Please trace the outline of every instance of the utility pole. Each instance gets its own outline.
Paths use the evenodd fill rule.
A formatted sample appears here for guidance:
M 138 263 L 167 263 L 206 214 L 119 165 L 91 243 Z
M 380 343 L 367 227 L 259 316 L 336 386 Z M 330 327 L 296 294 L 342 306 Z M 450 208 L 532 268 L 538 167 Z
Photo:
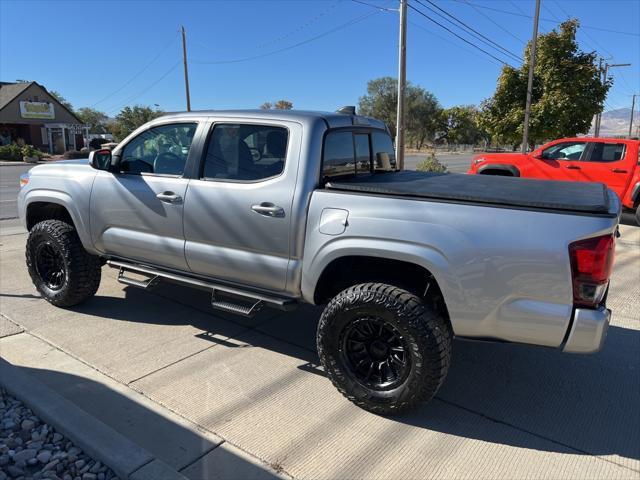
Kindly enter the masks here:
M 191 111 L 190 98 L 190 93 L 188 75 L 187 59 L 186 42 L 186 35 L 184 26 L 181 27 L 182 37 L 183 54 L 184 72 L 185 85 L 186 95 L 186 103 L 187 111 Z
M 603 83 L 607 82 L 608 78 L 608 72 L 609 68 L 630 66 L 630 63 L 622 64 L 610 64 L 606 63 L 605 65 L 603 79 Z M 594 137 L 598 137 L 600 133 L 601 120 L 602 112 L 600 112 L 597 119 L 595 128 Z M 603 108 L 604 110 L 604 105 Z
M 396 151 L 397 169 L 404 170 L 405 122 L 404 113 L 405 101 L 406 79 L 406 36 L 407 14 L 407 0 L 400 0 L 400 15 L 399 38 L 399 64 L 398 87 L 398 96 L 396 130 Z
M 536 0 L 535 12 L 533 28 L 532 45 L 530 55 L 526 102 L 524 123 L 523 128 L 522 154 L 527 154 L 529 137 L 529 126 L 531 105 L 533 81 L 536 55 L 538 30 L 540 10 L 540 0 Z
M 635 93 L 632 97 L 632 102 L 630 118 L 629 129 L 629 133 L 628 135 L 630 139 L 632 134 L 633 119 L 634 115 L 635 103 L 636 94 Z
M 593 121 L 594 133 L 594 137 L 597 137 L 599 132 L 599 125 L 598 125 L 600 117 L 600 113 L 596 113 L 594 116 Z M 603 71 L 603 60 L 602 56 L 599 60 L 598 73 L 599 71 L 601 75 Z

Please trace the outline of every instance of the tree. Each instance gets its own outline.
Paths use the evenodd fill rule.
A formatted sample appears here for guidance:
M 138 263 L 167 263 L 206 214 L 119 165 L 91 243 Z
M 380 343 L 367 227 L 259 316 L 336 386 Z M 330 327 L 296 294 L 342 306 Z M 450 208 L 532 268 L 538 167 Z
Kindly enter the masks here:
M 109 125 L 109 129 L 117 141 L 120 141 L 137 128 L 151 120 L 164 114 L 163 111 L 146 106 L 137 105 L 133 107 L 124 107 L 116 117 L 114 121 Z
M 103 112 L 88 107 L 84 107 L 79 109 L 75 112 L 77 117 L 85 124 L 89 125 L 89 132 L 99 134 L 107 133 L 107 128 L 108 116 Z
M 445 123 L 446 138 L 449 143 L 454 144 L 476 144 L 483 140 L 487 139 L 488 135 L 480 126 L 479 122 L 480 112 L 474 105 L 467 105 L 465 106 L 457 106 L 444 110 L 443 114 Z
M 293 107 L 293 103 L 287 100 L 279 100 L 275 103 L 274 107 L 275 109 L 284 110 L 291 110 Z
M 52 90 L 48 92 L 59 102 L 69 110 L 73 112 L 73 107 L 71 103 L 60 93 L 58 91 Z
M 576 32 L 579 25 L 578 20 L 572 19 L 561 23 L 558 29 L 539 36 L 533 87 L 529 139 L 531 146 L 553 138 L 569 137 L 588 132 L 594 114 L 602 111 L 602 106 L 612 82 L 601 80 L 599 68 L 596 64 L 596 52 L 586 53 L 579 50 L 576 40 Z M 518 145 L 522 139 L 529 59 L 531 47 L 530 42 L 525 49 L 523 65 L 518 69 L 508 66 L 503 66 L 494 96 L 484 103 L 480 124 L 498 141 Z
M 433 136 L 436 131 L 441 127 L 441 109 L 434 95 L 420 87 L 407 82 L 405 98 L 406 126 L 406 133 L 408 141 L 414 144 L 415 148 L 421 148 L 427 139 Z M 383 77 L 367 82 L 367 94 L 359 98 L 359 113 L 373 117 L 385 122 L 394 136 L 396 129 L 397 101 L 397 79 L 390 77 Z
M 271 102 L 264 102 L 260 107 L 260 109 L 267 110 L 274 108 Z

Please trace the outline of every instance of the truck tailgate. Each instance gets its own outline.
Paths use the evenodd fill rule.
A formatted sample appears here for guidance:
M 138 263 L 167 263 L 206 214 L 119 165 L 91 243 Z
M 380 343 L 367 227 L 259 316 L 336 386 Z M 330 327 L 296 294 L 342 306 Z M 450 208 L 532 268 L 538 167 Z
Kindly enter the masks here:
M 326 184 L 327 189 L 343 191 L 447 201 L 465 202 L 519 208 L 614 216 L 618 216 L 618 202 L 612 202 L 607 187 L 602 183 L 552 181 L 509 177 L 459 174 L 444 174 L 409 171 L 358 176 L 332 181 Z

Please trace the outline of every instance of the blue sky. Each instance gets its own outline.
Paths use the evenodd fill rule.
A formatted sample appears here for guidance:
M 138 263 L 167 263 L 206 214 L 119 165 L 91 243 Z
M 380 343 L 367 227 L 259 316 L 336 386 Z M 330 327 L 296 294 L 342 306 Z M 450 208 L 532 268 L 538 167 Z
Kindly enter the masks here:
M 60 91 L 75 107 L 92 106 L 114 116 L 126 104 L 158 105 L 166 111 L 185 110 L 185 100 L 179 27 L 184 24 L 187 32 L 192 109 L 255 108 L 267 100 L 290 99 L 298 109 L 332 110 L 344 104 L 356 104 L 370 78 L 397 75 L 398 13 L 379 9 L 352 0 L 224 1 L 47 1 L 43 2 L 0 0 L 0 81 L 35 80 L 52 90 Z M 478 103 L 493 93 L 500 68 L 499 63 L 409 9 L 407 79 L 434 93 L 443 106 Z M 612 63 L 632 63 L 631 67 L 612 69 L 616 82 L 607 100 L 605 110 L 630 106 L 630 93 L 640 93 L 640 0 L 542 0 L 541 31 L 548 31 L 569 14 L 578 18 L 584 26 L 577 35 L 583 50 L 597 50 Z M 533 0 L 431 0 L 511 52 L 520 55 L 532 29 Z M 357 0 L 368 4 L 397 8 L 397 0 Z M 455 28 L 414 1 L 409 2 L 459 33 Z M 508 57 L 484 45 L 484 49 L 505 61 Z M 229 63 L 200 63 L 245 60 Z

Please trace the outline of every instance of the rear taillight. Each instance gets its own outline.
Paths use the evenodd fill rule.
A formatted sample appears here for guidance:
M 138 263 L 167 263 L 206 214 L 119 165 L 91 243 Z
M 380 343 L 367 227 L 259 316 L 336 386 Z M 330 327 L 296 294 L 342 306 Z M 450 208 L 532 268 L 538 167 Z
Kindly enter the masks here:
M 614 259 L 615 243 L 613 235 L 602 236 L 586 239 L 571 243 L 569 247 L 573 286 L 574 305 L 584 307 L 597 307 L 602 300 L 606 291 L 611 273 Z

